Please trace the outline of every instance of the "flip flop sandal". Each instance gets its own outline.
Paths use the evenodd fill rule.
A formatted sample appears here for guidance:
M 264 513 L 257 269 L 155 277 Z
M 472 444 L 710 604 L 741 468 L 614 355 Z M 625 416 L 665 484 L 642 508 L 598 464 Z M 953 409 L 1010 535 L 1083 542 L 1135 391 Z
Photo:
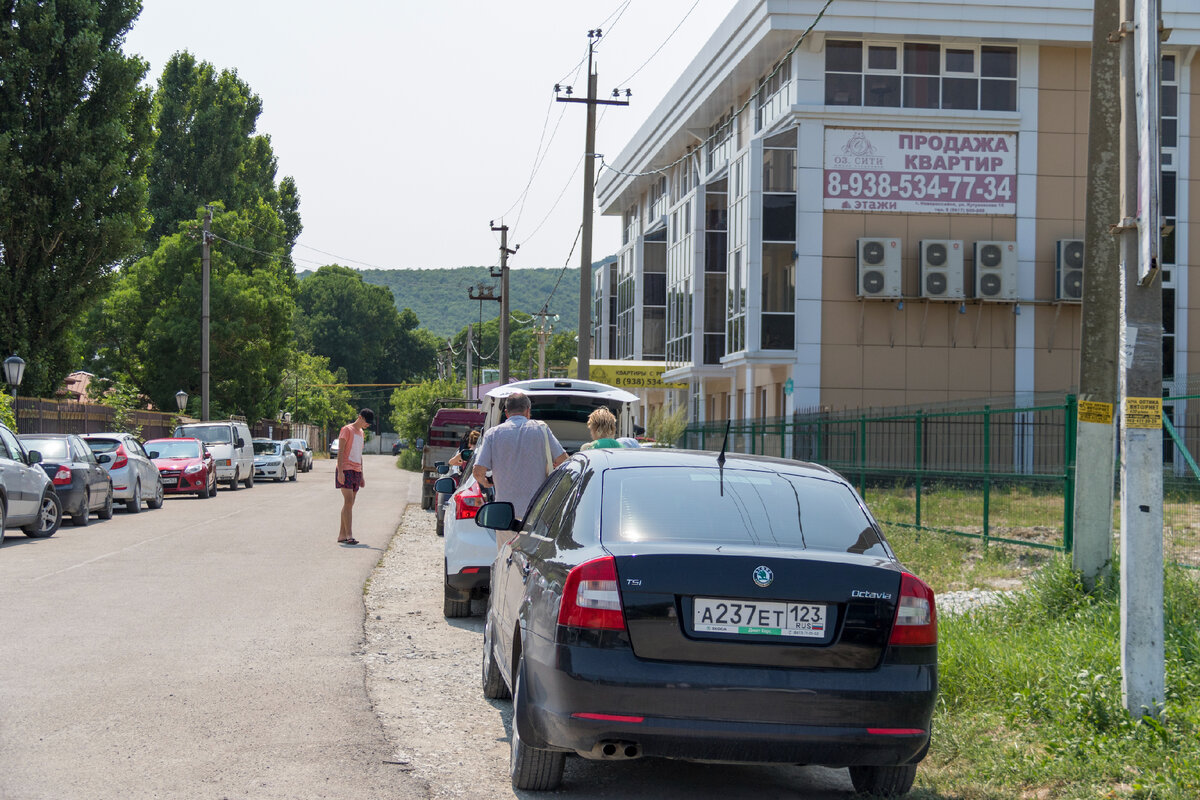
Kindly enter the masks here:
M 351 538 L 344 540 L 338 540 L 338 543 L 346 545 L 358 545 L 359 543 L 355 538 Z

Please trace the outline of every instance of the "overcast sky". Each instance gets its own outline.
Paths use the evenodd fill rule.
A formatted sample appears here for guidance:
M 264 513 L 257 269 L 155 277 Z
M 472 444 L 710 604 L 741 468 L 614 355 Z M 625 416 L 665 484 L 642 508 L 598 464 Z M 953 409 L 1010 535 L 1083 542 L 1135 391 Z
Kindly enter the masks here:
M 587 30 L 601 26 L 605 33 L 596 51 L 600 94 L 619 86 L 634 91 L 630 107 L 602 107 L 596 150 L 614 159 L 734 5 L 734 0 L 342 0 L 213 0 L 200 4 L 171 0 L 144 0 L 144 8 L 125 44 L 149 62 L 148 80 L 155 84 L 168 57 L 183 48 L 221 68 L 234 69 L 264 101 L 258 129 L 270 135 L 282 175 L 294 175 L 299 186 L 304 230 L 294 255 L 300 269 L 335 262 L 354 267 L 414 268 L 496 264 L 499 240 L 488 224 L 502 219 L 510 226 L 510 244 L 522 245 L 510 267 L 562 267 L 581 223 L 585 105 L 553 102 L 553 84 L 564 81 L 586 95 Z M 598 216 L 592 255 L 596 260 L 617 250 L 620 220 Z M 543 159 L 522 205 L 520 201 L 542 140 Z

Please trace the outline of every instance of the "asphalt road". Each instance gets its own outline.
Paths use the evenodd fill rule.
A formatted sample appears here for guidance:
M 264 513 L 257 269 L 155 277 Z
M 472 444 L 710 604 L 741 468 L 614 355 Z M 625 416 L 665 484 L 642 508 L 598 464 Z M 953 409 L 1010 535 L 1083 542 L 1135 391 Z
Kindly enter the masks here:
M 32 540 L 17 532 L 0 549 L 0 797 L 6 800 L 140 798 L 402 798 L 423 796 L 422 786 L 389 761 L 391 750 L 368 700 L 359 650 L 363 637 L 363 586 L 395 531 L 407 503 L 419 501 L 417 476 L 394 469 L 390 456 L 366 456 L 366 484 L 357 504 L 355 535 L 364 545 L 353 549 L 335 544 L 341 500 L 333 486 L 332 461 L 321 460 L 296 482 L 258 484 L 251 490 L 221 491 L 215 499 L 169 498 L 163 509 L 130 515 L 119 509 L 113 520 L 62 530 L 50 539 Z

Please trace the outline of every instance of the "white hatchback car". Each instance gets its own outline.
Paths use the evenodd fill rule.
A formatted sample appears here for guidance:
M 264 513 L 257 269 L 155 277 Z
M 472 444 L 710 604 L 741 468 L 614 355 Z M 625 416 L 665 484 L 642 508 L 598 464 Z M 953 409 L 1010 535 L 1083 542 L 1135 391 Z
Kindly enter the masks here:
M 164 491 L 160 473 L 157 467 L 134 436 L 123 432 L 81 434 L 82 438 L 112 479 L 114 500 L 124 503 L 127 513 L 140 513 L 143 500 L 150 509 L 162 508 L 164 500 Z
M 617 419 L 618 436 L 632 436 L 637 396 L 606 384 L 570 379 L 538 379 L 512 383 L 496 387 L 484 398 L 485 430 L 504 421 L 503 399 L 514 391 L 521 391 L 530 397 L 533 419 L 544 421 L 567 452 L 573 453 L 591 439 L 586 423 L 588 416 L 599 407 L 608 407 Z M 453 479 L 439 478 L 437 492 L 452 492 L 444 512 L 444 615 L 449 618 L 469 616 L 472 598 L 483 596 L 489 589 L 492 566 L 497 551 L 496 532 L 476 525 L 474 519 L 477 509 L 487 501 L 471 473 L 474 465 L 473 460 L 465 466 L 458 487 L 453 487 Z
M 296 457 L 291 448 L 281 441 L 266 439 L 252 439 L 254 455 L 254 475 L 256 479 L 272 478 L 279 482 L 286 480 L 296 481 L 298 469 Z

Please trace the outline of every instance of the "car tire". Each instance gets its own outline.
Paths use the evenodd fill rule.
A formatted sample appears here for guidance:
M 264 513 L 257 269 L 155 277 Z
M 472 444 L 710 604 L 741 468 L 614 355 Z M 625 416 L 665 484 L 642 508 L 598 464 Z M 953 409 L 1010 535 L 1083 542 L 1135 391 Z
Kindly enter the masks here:
M 211 487 L 209 488 L 207 496 L 211 499 L 216 497 L 218 489 L 218 484 L 214 474 L 214 476 Z
M 436 535 L 440 537 L 444 537 L 445 533 L 444 524 L 444 516 L 437 516 L 435 530 Z
M 485 697 L 491 699 L 508 699 L 511 695 L 495 661 L 491 632 L 490 614 L 485 623 L 481 676 L 482 680 L 482 689 Z
M 82 502 L 81 510 L 71 515 L 71 521 L 73 526 L 78 527 L 85 527 L 89 525 L 90 521 L 90 513 L 86 496 Z
M 885 766 L 853 766 L 849 768 L 850 778 L 856 792 L 884 797 L 901 797 L 911 789 L 915 777 L 917 766 L 913 765 Z
M 26 536 L 32 538 L 46 538 L 53 535 L 57 531 L 61 524 L 63 514 L 60 500 L 56 493 L 46 492 L 42 497 L 38 514 L 34 523 L 22 529 Z
M 244 483 L 246 489 L 250 489 L 254 487 L 255 481 L 253 471 L 251 471 L 247 476 Z
M 298 477 L 299 468 L 297 465 L 293 470 L 291 475 L 289 479 L 291 481 L 297 481 Z
M 113 493 L 110 487 L 107 495 L 105 504 L 97 513 L 98 518 L 102 520 L 112 520 L 114 513 L 114 506 Z
M 0 500 L 0 545 L 3 545 L 6 534 L 7 527 L 6 506 L 4 502 Z
M 131 499 L 125 501 L 125 509 L 127 513 L 134 514 L 140 513 L 142 509 L 141 505 L 142 503 L 140 480 L 135 483 L 133 495 Z
M 159 481 L 156 481 L 156 489 L 154 497 L 146 501 L 148 509 L 159 509 L 163 507 L 165 491 L 160 479 Z
M 510 757 L 510 773 L 513 788 L 517 790 L 546 791 L 556 789 L 561 782 L 566 756 L 565 752 L 546 750 L 532 747 L 520 738 L 518 716 L 521 712 L 520 700 L 524 681 L 523 656 L 517 668 L 513 694 L 513 710 Z
M 470 616 L 471 602 L 469 594 L 465 600 L 461 599 L 461 593 L 449 585 L 448 575 L 444 575 L 444 593 L 443 612 L 445 618 L 461 618 Z

